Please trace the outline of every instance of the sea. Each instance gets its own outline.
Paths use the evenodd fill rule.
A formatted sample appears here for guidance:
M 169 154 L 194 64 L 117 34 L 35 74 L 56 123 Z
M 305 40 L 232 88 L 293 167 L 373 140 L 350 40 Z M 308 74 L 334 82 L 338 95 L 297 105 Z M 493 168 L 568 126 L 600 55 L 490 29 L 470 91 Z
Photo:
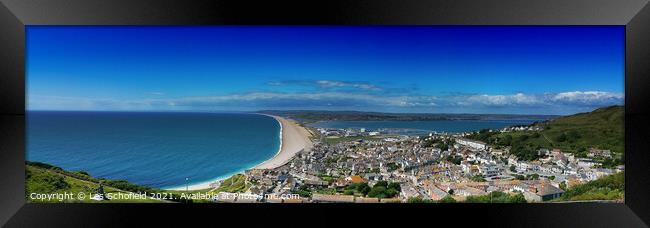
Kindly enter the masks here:
M 477 131 L 483 129 L 501 129 L 505 127 L 516 125 L 527 125 L 536 122 L 544 121 L 546 119 L 492 119 L 490 120 L 441 120 L 419 121 L 322 121 L 313 123 L 308 125 L 317 128 L 342 129 L 359 129 L 363 128 L 367 131 L 387 131 L 392 133 L 410 135 L 421 135 L 428 134 L 432 132 L 443 133 L 456 133 L 472 131 Z
M 26 157 L 28 161 L 43 162 L 73 171 L 85 171 L 94 177 L 101 177 L 109 179 L 123 179 L 138 184 L 158 188 L 173 188 L 210 181 L 226 177 L 253 167 L 272 157 L 278 152 L 280 145 L 280 126 L 277 120 L 269 116 L 254 114 L 232 113 L 146 112 L 79 112 L 57 111 L 27 111 L 27 145 Z

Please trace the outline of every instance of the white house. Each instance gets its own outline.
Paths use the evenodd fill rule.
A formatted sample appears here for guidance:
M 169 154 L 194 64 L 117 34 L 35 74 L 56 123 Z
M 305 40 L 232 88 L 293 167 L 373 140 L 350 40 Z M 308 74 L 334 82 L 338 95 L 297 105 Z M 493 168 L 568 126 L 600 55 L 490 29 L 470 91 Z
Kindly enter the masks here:
M 462 138 L 458 139 L 457 138 L 456 142 L 461 145 L 469 147 L 476 150 L 486 150 L 487 148 L 487 144 L 483 142 L 473 140 Z

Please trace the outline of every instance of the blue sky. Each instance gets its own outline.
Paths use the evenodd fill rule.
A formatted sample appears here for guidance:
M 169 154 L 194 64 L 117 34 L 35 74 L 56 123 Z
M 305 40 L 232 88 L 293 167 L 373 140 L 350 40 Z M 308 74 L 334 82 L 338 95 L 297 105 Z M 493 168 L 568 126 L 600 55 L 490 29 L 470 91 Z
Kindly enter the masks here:
M 83 110 L 156 111 L 170 110 L 211 111 L 252 111 L 266 109 L 352 110 L 392 112 L 465 113 L 562 114 L 589 111 L 598 107 L 624 103 L 624 27 L 620 26 L 271 26 L 191 26 L 185 27 L 71 26 L 27 26 L 27 110 Z

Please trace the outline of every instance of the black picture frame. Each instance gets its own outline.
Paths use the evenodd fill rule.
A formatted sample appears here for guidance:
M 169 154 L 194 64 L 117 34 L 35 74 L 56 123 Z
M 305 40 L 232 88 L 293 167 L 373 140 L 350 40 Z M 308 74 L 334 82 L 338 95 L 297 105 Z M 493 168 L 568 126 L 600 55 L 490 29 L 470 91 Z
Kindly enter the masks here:
M 169 221 L 169 215 L 196 220 L 204 219 L 219 223 L 219 218 L 252 222 L 274 221 L 279 224 L 303 220 L 305 225 L 330 222 L 334 219 L 353 216 L 361 218 L 363 223 L 381 223 L 393 219 L 406 224 L 425 221 L 449 220 L 457 223 L 478 222 L 495 226 L 594 227 L 646 227 L 650 222 L 650 156 L 650 133 L 644 126 L 649 126 L 650 88 L 650 7 L 647 0 L 528 0 L 503 0 L 481 1 L 474 0 L 436 1 L 406 0 L 376 1 L 331 0 L 327 1 L 239 1 L 207 0 L 190 1 L 168 0 L 116 0 L 110 1 L 86 0 L 49 1 L 45 0 L 0 0 L 0 165 L 0 223 L 9 226 L 107 226 L 128 225 L 131 219 Z M 624 25 L 626 33 L 625 76 L 625 127 L 626 173 L 625 203 L 502 204 L 418 204 L 328 205 L 324 204 L 278 205 L 266 204 L 262 205 L 222 204 L 217 205 L 159 204 L 26 204 L 24 196 L 25 140 L 25 25 Z M 357 215 L 359 211 L 371 212 L 366 216 Z M 144 210 L 153 216 L 142 216 Z

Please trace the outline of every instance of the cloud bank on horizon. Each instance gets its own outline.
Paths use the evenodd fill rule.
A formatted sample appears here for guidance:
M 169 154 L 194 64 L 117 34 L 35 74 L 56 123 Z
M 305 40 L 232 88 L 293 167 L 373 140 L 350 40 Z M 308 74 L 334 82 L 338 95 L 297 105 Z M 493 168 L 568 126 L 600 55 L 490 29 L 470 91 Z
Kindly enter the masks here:
M 483 94 L 456 94 L 437 96 L 418 95 L 414 93 L 406 95 L 389 92 L 395 88 L 390 89 L 363 82 L 355 82 L 324 80 L 311 81 L 269 82 L 267 84 L 276 87 L 298 85 L 318 88 L 313 92 L 251 92 L 212 96 L 203 96 L 172 98 L 158 98 L 154 97 L 127 101 L 116 99 L 105 99 L 76 97 L 36 96 L 29 99 L 29 109 L 64 110 L 68 107 L 76 107 L 72 110 L 158 110 L 243 111 L 254 111 L 263 109 L 312 110 L 347 110 L 366 111 L 456 113 L 463 112 L 482 113 L 537 114 L 568 114 L 589 111 L 600 107 L 624 104 L 624 94 L 620 93 L 599 91 L 572 91 L 556 93 L 528 94 L 522 93 L 493 95 Z M 164 94 L 157 92 L 151 92 L 156 96 Z
M 377 26 L 342 27 L 332 26 L 263 26 L 151 27 L 90 26 L 74 27 L 27 26 L 27 110 L 178 111 L 254 111 L 266 109 L 305 110 L 347 110 L 389 112 L 549 114 L 563 115 L 589 111 L 600 107 L 624 104 L 624 29 L 620 26 Z

